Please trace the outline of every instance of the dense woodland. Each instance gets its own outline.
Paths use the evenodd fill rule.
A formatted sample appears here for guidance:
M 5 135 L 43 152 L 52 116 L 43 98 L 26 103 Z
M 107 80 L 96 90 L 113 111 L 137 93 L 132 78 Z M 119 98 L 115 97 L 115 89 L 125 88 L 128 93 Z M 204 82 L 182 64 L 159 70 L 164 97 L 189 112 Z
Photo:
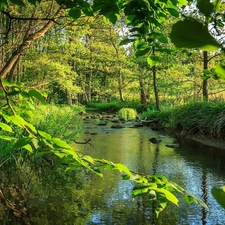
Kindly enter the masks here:
M 77 154 L 71 146 L 65 142 L 65 135 L 53 132 L 54 128 L 49 129 L 50 125 L 44 125 L 44 121 L 37 123 L 34 118 L 35 110 L 39 104 L 63 105 L 76 106 L 76 113 L 84 110 L 84 106 L 93 103 L 130 103 L 141 106 L 142 117 L 151 119 L 150 115 L 160 117 L 165 126 L 169 125 L 181 132 L 206 135 L 215 138 L 224 138 L 223 132 L 225 128 L 224 109 L 225 74 L 224 63 L 224 15 L 225 3 L 220 0 L 208 1 L 164 0 L 160 1 L 136 0 L 127 1 L 123 0 L 104 1 L 98 0 L 90 1 L 30 0 L 26 1 L 20 0 L 8 1 L 4 0 L 0 2 L 0 74 L 1 79 L 0 100 L 0 116 L 1 138 L 4 143 L 2 153 L 1 167 L 9 158 L 22 157 L 24 161 L 34 159 L 30 156 L 37 156 L 46 162 L 59 158 L 61 163 L 68 166 L 68 170 L 87 169 L 102 177 L 99 167 L 106 167 L 126 174 L 125 179 L 132 179 L 138 184 L 133 193 L 136 196 L 143 194 L 143 183 L 148 186 L 144 194 L 149 194 L 149 189 L 155 192 L 150 196 L 161 203 L 156 210 L 157 214 L 166 207 L 165 201 L 178 204 L 173 192 L 179 192 L 190 197 L 186 201 L 195 202 L 206 208 L 205 204 L 178 186 L 170 183 L 165 179 L 136 174 L 123 165 Z M 36 117 L 47 112 L 40 107 Z M 77 133 L 81 131 L 77 122 Z M 196 118 L 189 118 L 195 112 Z M 210 122 L 213 116 L 215 122 Z M 216 111 L 218 117 L 214 116 Z

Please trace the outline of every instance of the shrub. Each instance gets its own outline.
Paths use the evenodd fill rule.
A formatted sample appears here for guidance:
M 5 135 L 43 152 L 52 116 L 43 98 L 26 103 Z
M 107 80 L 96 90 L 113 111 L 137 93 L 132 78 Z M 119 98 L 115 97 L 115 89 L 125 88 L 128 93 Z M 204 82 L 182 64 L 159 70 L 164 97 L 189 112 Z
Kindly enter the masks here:
M 131 108 L 124 108 L 120 110 L 118 114 L 119 114 L 119 118 L 124 120 L 126 121 L 128 120 L 132 120 L 136 119 L 137 114 L 136 110 L 135 110 Z
M 78 113 L 84 111 L 84 107 L 66 106 L 60 106 L 50 105 L 44 106 L 42 105 L 37 107 L 36 113 L 35 117 L 33 117 L 31 122 L 40 130 L 48 133 L 54 137 L 58 137 L 63 139 L 69 142 L 75 139 L 75 138 L 82 130 L 82 121 L 80 117 L 79 118 Z

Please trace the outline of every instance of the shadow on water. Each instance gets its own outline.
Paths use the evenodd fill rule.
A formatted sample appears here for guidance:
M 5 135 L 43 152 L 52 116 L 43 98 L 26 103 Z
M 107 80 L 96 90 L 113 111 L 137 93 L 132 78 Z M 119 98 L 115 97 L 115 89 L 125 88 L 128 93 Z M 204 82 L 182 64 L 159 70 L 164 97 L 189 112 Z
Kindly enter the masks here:
M 131 128 L 132 123 L 127 123 L 123 129 L 111 129 L 109 124 L 100 128 L 92 119 L 85 122 L 86 129 L 84 133 L 77 141 L 91 138 L 91 145 L 75 145 L 75 150 L 98 158 L 102 158 L 127 165 L 131 169 L 138 172 L 148 174 L 162 174 L 167 176 L 170 180 L 174 181 L 201 199 L 209 206 L 209 211 L 195 204 L 189 205 L 180 199 L 179 208 L 171 204 L 156 218 L 154 212 L 155 205 L 143 197 L 132 200 L 131 191 L 134 184 L 130 181 L 122 181 L 118 172 L 104 171 L 104 179 L 90 173 L 82 172 L 63 173 L 63 169 L 48 169 L 44 162 L 39 162 L 38 170 L 34 169 L 34 165 L 30 164 L 19 167 L 13 167 L 9 165 L 1 170 L 0 176 L 1 186 L 7 198 L 11 203 L 19 205 L 21 199 L 11 193 L 12 187 L 18 186 L 23 196 L 32 223 L 27 222 L 26 224 L 45 225 L 90 225 L 94 224 L 103 225 L 225 225 L 225 212 L 217 203 L 211 195 L 211 188 L 215 186 L 220 187 L 225 184 L 225 151 L 220 150 L 187 140 L 179 140 L 180 147 L 175 149 L 166 147 L 166 145 L 179 142 L 174 137 L 155 132 L 148 128 Z M 13 215 L 12 210 L 8 209 L 1 199 L 0 204 L 0 224 L 9 225 L 23 225 L 24 223 Z M 148 141 L 152 137 L 159 137 L 163 141 L 155 145 Z

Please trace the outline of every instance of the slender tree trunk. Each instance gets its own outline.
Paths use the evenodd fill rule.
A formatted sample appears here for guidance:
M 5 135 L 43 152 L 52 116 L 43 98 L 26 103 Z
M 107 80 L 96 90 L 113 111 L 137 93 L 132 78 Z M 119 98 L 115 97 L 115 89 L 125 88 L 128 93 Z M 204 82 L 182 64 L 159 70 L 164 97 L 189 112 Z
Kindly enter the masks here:
M 209 80 L 205 79 L 203 81 L 203 99 L 204 101 L 208 101 L 208 81 Z M 203 54 L 204 69 L 208 69 L 208 52 L 206 51 L 204 51 Z
M 157 71 L 156 66 L 154 66 L 152 67 L 153 79 L 154 92 L 155 96 L 156 108 L 159 112 L 161 110 L 160 107 L 159 95 L 158 95 L 157 80 L 156 75 Z M 155 49 L 153 46 L 153 56 L 155 53 Z
M 54 21 L 51 20 L 46 23 L 43 28 L 42 28 L 38 31 L 32 34 L 25 38 L 23 42 L 12 54 L 9 58 L 6 63 L 3 67 L 0 72 L 0 78 L 5 78 L 10 71 L 21 55 L 26 49 L 30 47 L 31 43 L 42 36 L 54 25 Z M 59 8 L 55 15 L 55 19 L 59 18 L 64 9 L 62 8 L 63 7 Z
M 146 105 L 147 105 L 147 99 L 145 90 L 144 83 L 142 78 L 139 78 L 140 90 L 140 98 L 141 104 Z

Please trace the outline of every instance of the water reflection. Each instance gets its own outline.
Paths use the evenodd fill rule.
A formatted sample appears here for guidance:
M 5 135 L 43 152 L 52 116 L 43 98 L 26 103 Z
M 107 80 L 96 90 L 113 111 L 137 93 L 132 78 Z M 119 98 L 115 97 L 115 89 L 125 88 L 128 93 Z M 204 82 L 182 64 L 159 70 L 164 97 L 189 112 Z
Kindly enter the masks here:
M 100 128 L 94 126 L 90 129 L 94 129 L 99 134 L 91 137 L 93 145 L 98 149 L 94 154 L 91 150 L 87 152 L 95 157 L 105 158 L 117 163 L 123 163 L 133 170 L 144 173 L 151 174 L 164 174 L 170 179 L 176 182 L 203 200 L 209 205 L 210 211 L 203 209 L 197 205 L 188 205 L 180 200 L 180 207 L 178 208 L 170 204 L 157 220 L 153 215 L 154 205 L 148 204 L 145 198 L 140 198 L 133 201 L 129 194 L 132 187 L 132 183 L 125 184 L 119 178 L 109 175 L 105 178 L 103 183 L 101 183 L 102 193 L 108 193 L 106 198 L 100 199 L 101 205 L 97 204 L 94 195 L 92 201 L 92 207 L 98 208 L 98 214 L 94 210 L 86 223 L 87 224 L 141 224 L 145 225 L 158 224 L 178 225 L 195 224 L 203 225 L 210 224 L 225 224 L 225 212 L 216 202 L 211 195 L 210 191 L 213 186 L 220 186 L 225 183 L 225 170 L 223 161 L 225 160 L 225 153 L 198 143 L 185 140 L 179 140 L 181 146 L 177 149 L 167 148 L 165 144 L 177 143 L 178 141 L 171 137 L 157 133 L 147 128 L 136 129 L 130 128 L 126 128 L 118 130 L 111 130 L 108 128 L 108 134 L 104 133 Z M 149 137 L 160 137 L 162 142 L 158 144 L 153 144 L 149 142 Z M 110 201 L 110 204 L 101 207 L 102 203 Z M 113 191 L 108 190 L 107 186 L 114 186 Z M 98 217 L 100 222 L 96 222 Z M 95 223 L 92 219 L 95 218 Z
M 79 172 L 73 172 L 66 174 L 60 169 L 52 169 L 46 170 L 45 161 L 37 165 L 38 171 L 34 169 L 34 165 L 30 164 L 24 165 L 18 168 L 10 165 L 1 170 L 0 177 L 1 185 L 11 202 L 16 202 L 16 199 L 9 195 L 8 188 L 15 184 L 19 187 L 23 194 L 32 224 L 39 225 L 59 225 L 63 224 L 74 225 L 94 224 L 115 225 L 213 225 L 225 225 L 225 211 L 217 203 L 212 196 L 210 191 L 213 186 L 221 187 L 225 182 L 225 152 L 190 141 L 186 140 L 179 140 L 180 148 L 175 149 L 164 146 L 179 141 L 172 137 L 155 132 L 148 128 L 130 128 L 131 124 L 126 124 L 126 128 L 122 129 L 111 129 L 110 124 L 105 127 L 99 127 L 90 120 L 87 127 L 85 134 L 81 136 L 79 141 L 90 138 L 92 139 L 91 145 L 75 145 L 76 150 L 100 158 L 104 158 L 112 161 L 116 163 L 125 163 L 129 168 L 138 172 L 149 174 L 164 174 L 170 179 L 176 182 L 203 200 L 209 207 L 209 211 L 204 209 L 197 205 L 188 205 L 180 199 L 179 208 L 171 204 L 161 213 L 157 220 L 154 214 L 154 204 L 149 204 L 145 197 L 133 200 L 131 194 L 133 183 L 130 181 L 122 181 L 118 172 L 104 171 L 104 179 L 90 173 Z M 10 210 L 6 209 L 2 201 L 0 204 L 0 224 L 21 225 L 23 223 L 15 218 Z M 148 140 L 152 137 L 159 137 L 163 141 L 155 145 Z

